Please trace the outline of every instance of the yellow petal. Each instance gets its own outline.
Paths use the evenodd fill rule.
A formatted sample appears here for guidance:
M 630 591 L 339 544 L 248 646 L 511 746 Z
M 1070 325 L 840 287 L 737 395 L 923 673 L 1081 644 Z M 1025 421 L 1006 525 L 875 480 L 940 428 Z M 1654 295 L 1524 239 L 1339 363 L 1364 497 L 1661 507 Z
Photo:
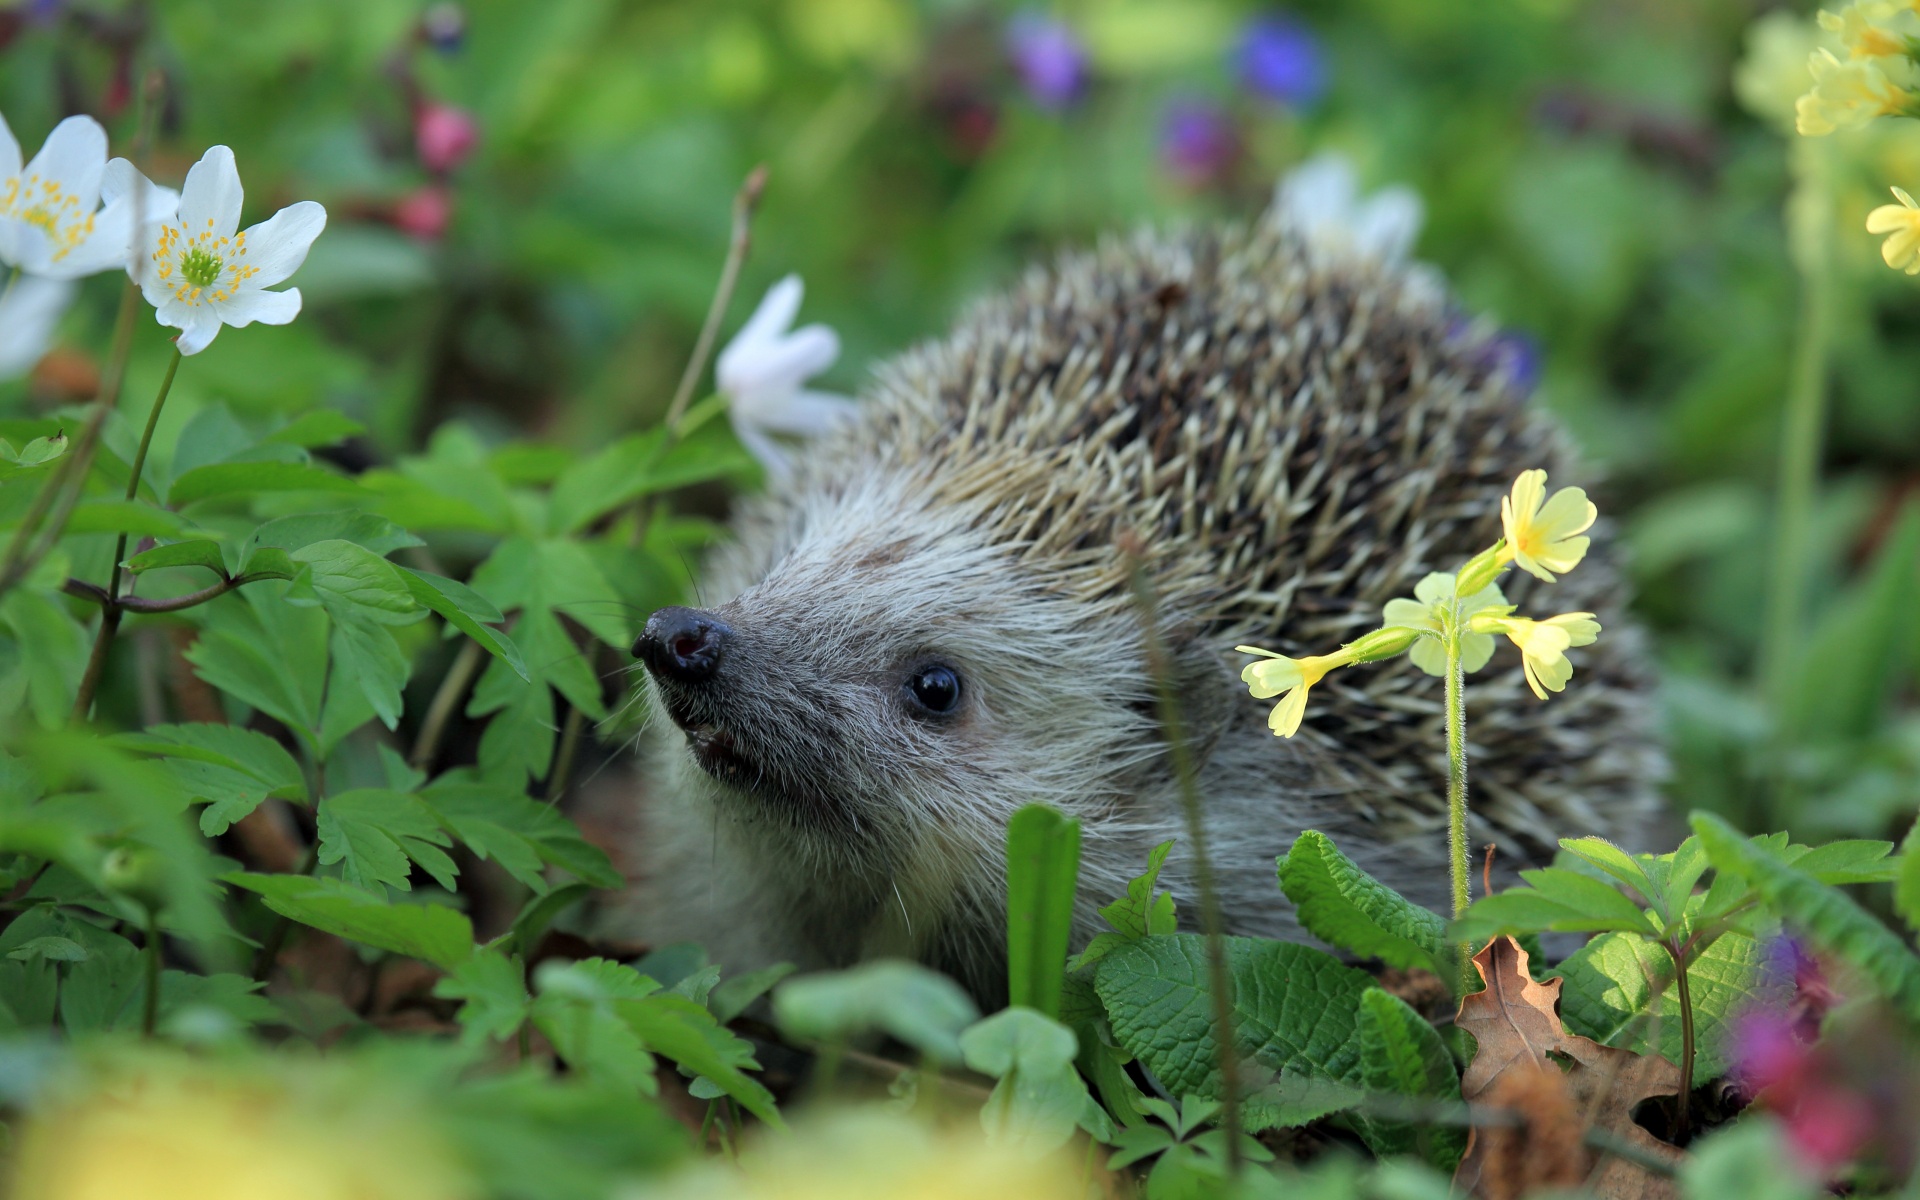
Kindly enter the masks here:
M 1277 695 L 1286 690 L 1300 686 L 1303 681 L 1301 664 L 1295 660 L 1286 658 L 1275 658 L 1251 664 L 1244 668 L 1241 677 L 1248 686 L 1253 697 L 1263 699 Z
M 1541 509 L 1533 524 L 1536 535 L 1548 541 L 1556 541 L 1585 532 L 1597 518 L 1597 508 L 1588 499 L 1583 489 L 1575 487 L 1563 489 L 1552 496 Z
M 1869 233 L 1886 233 L 1912 225 L 1912 211 L 1900 205 L 1889 205 L 1878 206 L 1868 214 L 1865 227 Z
M 1550 572 L 1564 575 L 1574 569 L 1585 556 L 1590 545 L 1590 539 L 1585 537 L 1572 537 L 1553 543 L 1535 556 L 1536 562 Z M 1552 575 L 1542 576 L 1551 581 Z
M 1309 687 L 1301 686 L 1286 692 L 1271 712 L 1268 723 L 1275 735 L 1289 739 L 1296 734 L 1303 718 Z
M 1568 634 L 1570 647 L 1579 647 L 1594 644 L 1602 628 L 1592 613 L 1580 612 L 1554 616 L 1543 623 L 1561 628 Z

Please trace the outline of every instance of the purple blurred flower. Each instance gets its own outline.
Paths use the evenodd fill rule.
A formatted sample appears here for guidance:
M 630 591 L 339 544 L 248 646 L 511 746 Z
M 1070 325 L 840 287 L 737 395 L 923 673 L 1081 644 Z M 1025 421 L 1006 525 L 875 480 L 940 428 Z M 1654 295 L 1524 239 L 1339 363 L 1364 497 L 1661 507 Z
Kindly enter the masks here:
M 1311 106 L 1326 91 L 1326 61 L 1319 40 L 1306 25 L 1288 16 L 1278 14 L 1256 17 L 1247 23 L 1233 55 L 1241 81 L 1249 90 L 1268 99 L 1297 107 Z
M 1007 30 L 1007 54 L 1023 85 L 1036 103 L 1045 108 L 1056 110 L 1067 108 L 1077 100 L 1085 88 L 1087 76 L 1087 55 L 1079 40 L 1065 23 L 1037 13 L 1027 12 L 1014 17 Z
M 1541 377 L 1543 362 L 1542 350 L 1537 340 L 1527 333 L 1508 328 L 1495 335 L 1488 343 L 1485 349 L 1489 364 L 1495 373 L 1505 373 L 1513 386 L 1520 394 L 1530 394 L 1537 386 Z
M 432 5 L 422 16 L 420 26 L 421 34 L 434 49 L 442 53 L 452 53 L 460 49 L 464 41 L 467 23 L 465 11 L 458 3 L 444 2 Z
M 1240 139 L 1231 119 L 1220 107 L 1203 100 L 1188 98 L 1173 101 L 1168 107 L 1161 129 L 1160 152 L 1164 166 L 1183 184 L 1194 188 L 1216 181 L 1233 163 L 1240 153 Z
M 1811 1064 L 1811 1050 L 1796 1030 L 1795 1023 L 1780 1012 L 1758 1007 L 1743 1014 L 1733 1023 L 1728 1046 L 1732 1075 L 1748 1098 L 1765 1089 L 1781 1085 L 1790 1090 L 1802 1080 Z

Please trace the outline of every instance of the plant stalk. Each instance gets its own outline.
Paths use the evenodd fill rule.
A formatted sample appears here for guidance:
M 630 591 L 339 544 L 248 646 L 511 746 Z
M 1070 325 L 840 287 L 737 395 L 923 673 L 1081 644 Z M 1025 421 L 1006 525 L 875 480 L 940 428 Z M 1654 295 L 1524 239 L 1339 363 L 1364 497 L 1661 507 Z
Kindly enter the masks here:
M 1468 809 L 1467 762 L 1465 735 L 1464 670 L 1456 604 L 1455 619 L 1449 622 L 1444 636 L 1447 658 L 1445 696 L 1448 763 L 1448 830 L 1453 918 L 1459 921 L 1470 903 L 1470 847 L 1467 824 Z M 1472 984 L 1472 947 L 1464 942 L 1456 946 L 1456 993 L 1464 996 Z
M 1231 986 L 1217 885 L 1208 852 L 1202 800 L 1167 657 L 1159 632 L 1157 604 L 1136 538 L 1120 547 L 1127 560 L 1137 609 L 1141 616 L 1149 674 L 1155 683 L 1159 712 L 1193 850 L 1194 872 L 1200 902 L 1221 1087 L 1221 1127 L 1226 1140 L 1229 1175 L 1237 1176 L 1242 1168 L 1239 1070 L 1233 1019 Z
M 1795 138 L 1792 157 L 1795 184 L 1788 206 L 1789 245 L 1801 278 L 1800 314 L 1792 350 L 1788 390 L 1783 406 L 1777 482 L 1774 551 L 1769 580 L 1765 629 L 1759 657 L 1759 677 L 1777 728 L 1785 729 L 1785 709 L 1792 693 L 1796 648 L 1802 639 L 1812 511 L 1816 499 L 1827 402 L 1835 285 L 1830 232 L 1833 218 L 1828 149 L 1818 138 Z M 1787 786 L 1783 771 L 1776 776 L 1775 802 Z
M 478 642 L 467 638 L 434 695 L 408 758 L 409 764 L 417 770 L 428 771 L 437 755 L 439 746 L 454 713 L 481 665 L 484 651 Z
M 157 911 L 149 907 L 144 954 L 146 986 L 143 1008 L 142 1027 L 144 1036 L 151 1038 L 156 1032 L 162 964 L 161 936 Z
M 76 723 L 86 720 L 103 673 L 108 654 L 125 610 L 118 601 L 129 536 L 123 531 L 117 538 L 106 592 L 109 602 L 103 609 L 101 624 L 76 696 L 71 720 Z M 130 501 L 136 499 L 144 466 L 156 427 L 183 356 L 176 345 L 151 409 L 131 466 L 124 498 Z
M 1677 1097 L 1676 1112 L 1672 1140 L 1678 1143 L 1687 1135 L 1689 1123 L 1689 1106 L 1696 1051 L 1694 1014 L 1686 961 L 1689 956 L 1688 948 L 1668 942 L 1667 949 L 1675 964 L 1682 1044 L 1680 1068 L 1681 1084 Z

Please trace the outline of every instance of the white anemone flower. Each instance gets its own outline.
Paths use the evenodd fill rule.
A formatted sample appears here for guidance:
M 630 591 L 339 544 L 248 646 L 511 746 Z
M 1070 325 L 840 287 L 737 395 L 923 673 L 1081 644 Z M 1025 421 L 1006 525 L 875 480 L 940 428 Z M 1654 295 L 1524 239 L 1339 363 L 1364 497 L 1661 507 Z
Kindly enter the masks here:
M 231 149 L 215 145 L 188 171 L 176 217 L 145 224 L 131 268 L 160 324 L 182 330 L 175 342 L 183 355 L 194 355 L 209 345 L 224 324 L 240 327 L 256 322 L 279 325 L 291 322 L 301 310 L 300 290 L 266 291 L 297 271 L 327 220 L 323 206 L 311 201 L 299 201 L 245 231 L 237 230 L 244 196 Z
M 3 285 L 0 295 L 0 381 L 15 378 L 31 370 L 45 354 L 60 318 L 73 298 L 78 286 L 74 281 L 22 275 Z
M 741 443 L 761 462 L 770 478 L 785 479 L 790 471 L 789 455 L 770 435 L 818 436 L 853 418 L 858 407 L 845 396 L 805 389 L 804 383 L 833 364 L 840 352 L 838 334 L 823 324 L 791 329 L 803 299 L 803 283 L 797 275 L 789 275 L 771 287 L 755 311 L 718 357 L 715 374 L 719 390 L 728 397 L 730 420 Z
M 1411 188 L 1397 185 L 1383 188 L 1363 198 L 1359 194 L 1357 175 L 1351 163 L 1340 155 L 1328 153 L 1317 156 L 1289 172 L 1278 184 L 1274 205 L 1282 221 L 1300 230 L 1316 248 L 1376 259 L 1392 267 L 1406 261 L 1425 219 L 1421 199 Z

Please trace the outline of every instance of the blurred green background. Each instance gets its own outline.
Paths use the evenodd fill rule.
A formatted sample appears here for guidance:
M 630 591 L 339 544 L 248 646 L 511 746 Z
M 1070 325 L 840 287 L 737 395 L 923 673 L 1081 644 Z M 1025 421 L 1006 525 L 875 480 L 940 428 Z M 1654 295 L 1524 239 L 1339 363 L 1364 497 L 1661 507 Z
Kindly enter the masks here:
M 149 173 L 174 187 L 207 144 L 231 144 L 248 188 L 247 223 L 296 198 L 323 201 L 331 222 L 298 277 L 307 311 L 294 325 L 225 336 L 181 373 L 166 420 L 175 429 L 216 400 L 245 417 L 330 404 L 369 426 L 349 456 L 370 465 L 418 450 L 444 422 L 461 421 L 490 442 L 523 437 L 583 449 L 658 419 L 687 357 L 724 253 L 732 192 L 755 163 L 772 171 L 731 329 L 772 279 L 799 271 L 809 286 L 803 316 L 837 328 L 845 351 L 824 384 L 855 392 L 876 360 L 943 329 L 963 306 L 1054 248 L 1139 224 L 1253 216 L 1288 166 L 1329 149 L 1349 156 L 1368 186 L 1412 184 L 1428 207 L 1415 255 L 1444 269 L 1466 305 L 1510 330 L 1509 348 L 1608 479 L 1596 495 L 1630 554 L 1640 610 L 1663 662 L 1678 808 L 1703 805 L 1802 837 L 1899 835 L 1920 799 L 1914 689 L 1920 532 L 1903 514 L 1920 482 L 1920 283 L 1882 267 L 1861 222 L 1889 183 L 1920 186 L 1920 124 L 1888 121 L 1826 145 L 1833 211 L 1816 221 L 1834 256 L 1832 391 L 1806 581 L 1809 611 L 1772 706 L 1752 681 L 1766 602 L 1783 397 L 1803 299 L 1782 216 L 1796 151 L 1775 125 L 1743 108 L 1732 81 L 1763 7 L 1748 0 L 1296 0 L 1283 6 L 1219 0 L 1090 0 L 1033 8 L 959 0 L 555 0 L 83 3 L 36 0 L 0 12 L 0 107 L 29 153 L 63 113 L 94 113 L 126 154 L 136 135 L 145 63 L 161 69 Z M 66 321 L 58 347 L 29 378 L 0 385 L 0 415 L 46 412 L 92 394 L 118 283 L 99 277 Z M 166 356 L 165 331 L 143 323 L 124 403 L 142 411 Z M 1754 65 L 1749 94 L 1802 87 L 1803 50 Z

